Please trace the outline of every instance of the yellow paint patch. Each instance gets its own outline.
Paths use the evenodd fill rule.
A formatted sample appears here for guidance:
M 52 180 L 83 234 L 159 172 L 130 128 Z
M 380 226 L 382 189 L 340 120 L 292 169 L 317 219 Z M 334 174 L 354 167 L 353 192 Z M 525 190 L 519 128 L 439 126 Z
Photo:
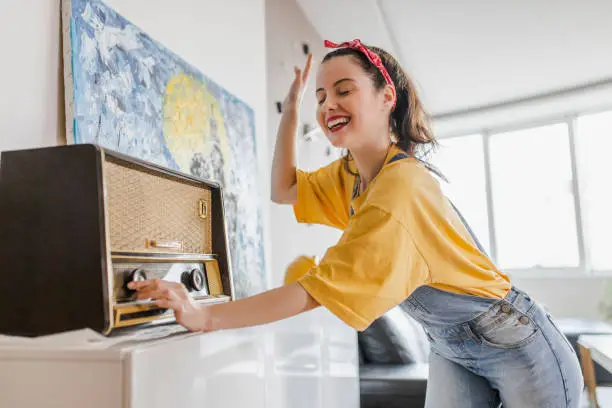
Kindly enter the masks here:
M 174 159 L 182 171 L 188 172 L 194 153 L 200 153 L 206 157 L 212 148 L 211 120 L 216 122 L 216 130 L 223 156 L 228 157 L 227 137 L 219 102 L 208 90 L 205 83 L 191 76 L 184 74 L 179 74 L 168 81 L 164 95 L 163 118 L 164 137 L 167 146 Z

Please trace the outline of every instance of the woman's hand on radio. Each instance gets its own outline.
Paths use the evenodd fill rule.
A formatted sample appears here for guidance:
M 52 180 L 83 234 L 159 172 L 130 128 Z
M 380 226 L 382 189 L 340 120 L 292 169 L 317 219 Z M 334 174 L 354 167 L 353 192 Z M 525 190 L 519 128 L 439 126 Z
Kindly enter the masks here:
M 191 331 L 210 331 L 210 317 L 206 308 L 199 305 L 193 301 L 183 284 L 156 279 L 151 280 L 137 281 L 128 283 L 128 288 L 136 290 L 136 299 L 140 300 L 149 299 L 153 300 L 159 307 L 173 310 L 177 322 L 186 328 Z

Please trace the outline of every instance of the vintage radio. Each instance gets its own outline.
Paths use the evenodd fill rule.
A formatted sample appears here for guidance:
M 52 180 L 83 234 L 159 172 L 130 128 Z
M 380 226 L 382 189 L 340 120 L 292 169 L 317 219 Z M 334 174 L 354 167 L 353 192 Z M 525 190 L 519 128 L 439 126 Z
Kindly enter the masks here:
M 127 286 L 129 281 L 157 278 L 184 284 L 195 301 L 204 304 L 232 301 L 233 288 L 221 187 L 216 183 L 202 180 L 92 145 L 84 144 L 5 152 L 0 155 L 0 334 L 35 336 L 89 327 L 107 336 L 118 329 L 174 321 L 173 311 L 159 308 L 151 301 L 136 301 Z

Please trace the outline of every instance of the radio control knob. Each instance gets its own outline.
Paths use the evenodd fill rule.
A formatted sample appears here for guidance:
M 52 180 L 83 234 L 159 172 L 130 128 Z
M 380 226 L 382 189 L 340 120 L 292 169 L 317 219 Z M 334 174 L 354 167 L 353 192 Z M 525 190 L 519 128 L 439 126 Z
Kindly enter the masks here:
M 127 287 L 127 286 L 129 282 L 146 280 L 147 278 L 146 272 L 142 269 L 139 268 L 134 270 L 129 273 L 128 278 L 125 282 L 124 286 L 125 290 L 129 293 L 133 293 L 136 291 Z
M 130 277 L 130 281 L 142 281 L 147 280 L 147 276 L 145 271 L 142 269 L 138 268 L 131 272 Z
M 205 282 L 205 278 L 203 272 L 199 269 L 195 268 L 190 271 L 189 280 L 190 285 L 194 290 L 199 291 L 203 290 L 204 288 Z

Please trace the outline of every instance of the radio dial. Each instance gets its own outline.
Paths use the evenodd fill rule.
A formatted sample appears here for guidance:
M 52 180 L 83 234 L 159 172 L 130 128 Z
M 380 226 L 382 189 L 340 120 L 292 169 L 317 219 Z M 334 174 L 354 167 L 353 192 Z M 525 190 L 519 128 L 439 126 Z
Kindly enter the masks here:
M 127 286 L 128 282 L 143 281 L 147 279 L 147 277 L 146 273 L 143 269 L 139 268 L 130 272 L 128 280 L 125 283 L 125 288 L 129 293 L 135 292 L 135 290 L 129 289 Z
M 194 290 L 199 291 L 203 290 L 204 289 L 205 279 L 203 274 L 201 270 L 196 268 L 191 270 L 190 275 L 190 285 Z
M 142 281 L 147 280 L 147 276 L 145 271 L 144 270 L 139 268 L 132 271 L 130 277 L 130 281 Z

